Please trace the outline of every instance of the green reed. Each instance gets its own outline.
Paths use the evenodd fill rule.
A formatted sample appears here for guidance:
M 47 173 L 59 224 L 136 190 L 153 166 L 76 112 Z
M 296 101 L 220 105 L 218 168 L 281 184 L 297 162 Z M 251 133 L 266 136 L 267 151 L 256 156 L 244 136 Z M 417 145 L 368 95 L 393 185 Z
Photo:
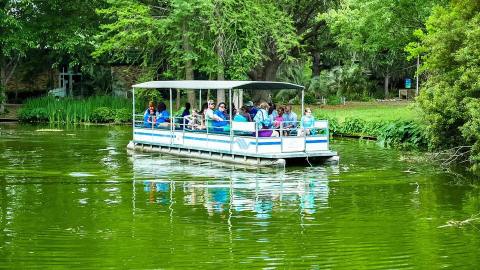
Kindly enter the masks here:
M 21 120 L 30 122 L 73 123 L 90 122 L 92 114 L 96 108 L 107 107 L 113 110 L 122 109 L 131 109 L 131 100 L 118 97 L 104 96 L 93 96 L 85 99 L 79 99 L 69 98 L 57 99 L 53 97 L 44 97 L 27 100 L 24 105 L 19 114 Z

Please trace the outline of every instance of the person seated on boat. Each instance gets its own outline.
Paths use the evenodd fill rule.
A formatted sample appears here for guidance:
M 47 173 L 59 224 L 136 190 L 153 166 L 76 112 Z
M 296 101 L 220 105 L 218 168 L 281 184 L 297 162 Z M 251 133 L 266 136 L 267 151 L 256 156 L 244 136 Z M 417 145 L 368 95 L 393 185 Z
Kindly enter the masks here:
M 274 119 L 278 116 L 278 111 L 277 111 L 275 103 L 271 102 L 269 104 L 268 102 L 269 108 L 268 113 L 271 120 L 273 123 Z
M 273 130 L 273 125 L 269 118 L 268 113 L 269 105 L 265 102 L 260 103 L 260 108 L 255 116 L 253 120 L 256 122 L 258 131 L 258 136 L 261 137 L 277 137 L 278 133 L 274 131 Z
M 202 118 L 200 114 L 194 109 L 191 114 L 184 117 L 185 121 L 185 125 L 186 124 L 188 129 L 194 130 L 198 130 L 205 129 L 205 128 L 202 124 Z
M 297 124 L 297 115 L 292 111 L 292 107 L 291 105 L 287 105 L 285 108 L 283 116 L 282 115 L 283 121 L 283 127 L 288 135 L 291 135 L 296 132 Z
M 209 100 L 208 103 L 208 108 L 205 112 L 205 119 L 206 125 L 209 130 L 216 131 L 223 131 L 223 127 L 226 125 L 224 123 L 228 124 L 228 122 L 224 121 L 226 118 L 222 111 L 217 110 L 213 110 L 215 109 L 215 104 L 213 100 Z
M 273 120 L 273 127 L 279 131 L 279 133 L 282 126 L 284 110 L 284 107 L 282 106 L 280 106 L 277 111 L 277 115 Z
M 190 115 L 191 104 L 187 102 L 185 105 L 184 109 L 181 115 L 181 117 L 184 117 Z
M 242 106 L 239 111 L 234 118 L 233 121 L 242 122 L 252 122 L 252 120 L 249 113 L 248 114 L 248 109 L 246 106 Z
M 170 120 L 170 115 L 166 108 L 166 106 L 164 102 L 160 102 L 158 105 L 157 110 L 157 117 L 156 126 L 159 127 L 164 127 L 169 126 Z
M 144 127 L 147 128 L 151 128 L 155 125 L 157 120 L 156 117 L 156 112 L 154 108 L 153 102 L 152 101 L 149 105 L 149 110 L 148 108 L 144 115 Z M 150 106 L 151 105 L 153 106 Z
M 259 110 L 255 107 L 253 102 L 251 101 L 249 101 L 245 103 L 245 107 L 246 105 L 248 109 L 248 113 L 250 114 L 250 118 L 253 119 L 257 113 L 258 111 Z
M 214 117 L 212 123 L 213 131 L 221 131 L 219 132 L 225 131 L 229 131 L 230 129 L 229 122 L 227 118 L 227 116 L 225 112 L 226 108 L 226 104 L 224 102 L 220 102 L 217 109 L 214 113 Z
M 150 101 L 148 106 L 144 113 L 144 118 L 145 116 L 150 114 L 150 109 L 153 109 L 156 113 L 155 107 L 155 103 L 152 101 Z
M 304 114 L 301 119 L 300 124 L 300 128 L 297 134 L 299 136 L 303 136 L 314 135 L 316 134 L 316 130 L 314 129 L 315 119 L 310 108 L 307 107 L 304 111 Z

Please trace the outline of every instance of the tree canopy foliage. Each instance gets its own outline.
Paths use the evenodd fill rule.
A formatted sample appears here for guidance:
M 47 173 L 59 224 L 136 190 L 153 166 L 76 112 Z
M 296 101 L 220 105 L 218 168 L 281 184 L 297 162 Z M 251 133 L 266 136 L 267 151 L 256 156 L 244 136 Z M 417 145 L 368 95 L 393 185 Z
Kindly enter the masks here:
M 0 41 L 1 46 L 0 63 L 2 78 L 2 97 L 6 83 L 13 73 L 18 63 L 39 56 L 38 50 L 47 56 L 49 65 L 76 66 L 93 74 L 107 74 L 106 70 L 94 67 L 125 64 L 143 67 L 143 79 L 240 79 L 269 80 L 284 79 L 308 86 L 309 96 L 315 99 L 332 96 L 337 97 L 345 96 L 350 99 L 364 99 L 387 96 L 396 88 L 402 88 L 404 78 L 415 76 L 415 57 L 422 55 L 433 55 L 423 48 L 449 47 L 441 40 L 432 41 L 432 46 L 426 44 L 425 36 L 431 35 L 425 24 L 433 9 L 437 15 L 448 6 L 464 5 L 466 10 L 476 5 L 475 1 L 443 0 L 405 0 L 393 1 L 371 0 L 267 0 L 263 1 L 247 0 L 243 1 L 227 0 L 68 0 L 58 1 L 28 0 L 22 1 L 6 0 L 0 6 L 1 10 Z M 431 58 L 425 58 L 429 73 L 446 71 L 433 66 Z M 294 94 L 282 93 L 282 99 L 288 101 L 295 98 Z M 455 23 L 465 23 L 454 18 Z M 269 97 L 265 94 L 256 99 Z M 434 26 L 430 18 L 430 29 Z M 220 91 L 219 96 L 225 95 Z
M 423 72 L 428 75 L 428 80 L 423 89 L 418 101 L 425 114 L 430 142 L 432 148 L 445 148 L 464 145 L 473 145 L 471 159 L 475 164 L 480 161 L 480 76 L 480 3 L 476 0 L 456 0 L 446 7 L 436 7 L 432 15 L 428 20 L 426 26 L 426 31 L 418 34 L 422 42 L 416 48 L 416 52 L 424 52 L 423 61 Z

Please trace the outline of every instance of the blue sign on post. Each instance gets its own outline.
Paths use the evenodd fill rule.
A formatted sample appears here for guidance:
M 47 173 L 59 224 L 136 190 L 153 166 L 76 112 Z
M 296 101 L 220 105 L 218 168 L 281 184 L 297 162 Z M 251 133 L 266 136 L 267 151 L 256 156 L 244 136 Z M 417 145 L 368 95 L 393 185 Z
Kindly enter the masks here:
M 412 80 L 410 78 L 406 78 L 405 81 L 405 87 L 406 89 L 410 89 L 412 86 Z

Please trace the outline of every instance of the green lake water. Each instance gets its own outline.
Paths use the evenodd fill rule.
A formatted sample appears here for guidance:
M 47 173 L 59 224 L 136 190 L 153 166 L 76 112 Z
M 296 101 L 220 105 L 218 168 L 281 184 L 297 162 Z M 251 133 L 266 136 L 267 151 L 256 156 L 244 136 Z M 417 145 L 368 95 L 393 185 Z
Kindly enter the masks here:
M 49 127 L 9 124 L 1 124 L 0 129 L 0 268 L 81 269 L 163 269 L 167 268 L 224 269 L 290 269 L 480 269 L 480 223 L 475 222 L 459 227 L 444 226 L 450 220 L 464 220 L 480 213 L 480 189 L 474 180 L 444 173 L 424 162 L 413 162 L 403 153 L 378 147 L 373 141 L 334 140 L 331 146 L 341 157 L 339 166 L 288 167 L 284 170 L 239 168 L 231 165 L 159 155 L 127 152 L 126 146 L 131 136 L 131 127 L 99 127 L 95 126 L 61 127 L 62 131 L 37 131 Z

